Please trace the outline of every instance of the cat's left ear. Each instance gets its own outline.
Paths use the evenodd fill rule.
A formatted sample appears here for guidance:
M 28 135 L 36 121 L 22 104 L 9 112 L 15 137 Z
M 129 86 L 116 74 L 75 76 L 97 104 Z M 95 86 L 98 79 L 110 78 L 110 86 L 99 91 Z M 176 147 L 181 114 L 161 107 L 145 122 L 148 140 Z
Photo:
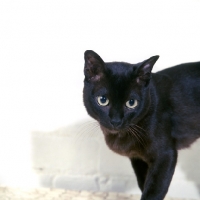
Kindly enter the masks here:
M 149 82 L 151 78 L 151 72 L 153 68 L 154 64 L 155 64 L 159 57 L 157 54 L 156 56 L 150 57 L 150 58 L 146 60 L 139 64 L 141 65 L 138 66 L 137 73 L 137 82 L 141 84 L 144 83 L 146 84 L 144 85 L 148 85 Z
M 91 50 L 86 50 L 84 54 L 85 64 L 84 70 L 85 78 L 87 81 L 98 81 L 103 77 L 105 66 L 104 62 L 100 56 L 98 54 Z

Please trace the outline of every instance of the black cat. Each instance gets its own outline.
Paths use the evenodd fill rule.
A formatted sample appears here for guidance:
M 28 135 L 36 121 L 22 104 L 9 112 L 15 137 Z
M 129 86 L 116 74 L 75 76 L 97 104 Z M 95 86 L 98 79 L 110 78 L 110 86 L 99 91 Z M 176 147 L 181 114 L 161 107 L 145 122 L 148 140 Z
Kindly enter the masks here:
M 162 200 L 165 196 L 168 190 L 175 168 L 177 160 L 177 150 L 188 147 L 193 142 L 200 137 L 200 62 L 184 64 L 169 68 L 156 73 L 151 73 L 154 64 L 158 60 L 159 56 L 154 56 L 138 64 L 131 64 L 123 62 L 115 62 L 105 63 L 98 54 L 91 50 L 85 51 L 85 65 L 84 72 L 85 76 L 83 96 L 84 104 L 89 115 L 99 122 L 101 128 L 104 134 L 106 143 L 110 149 L 119 154 L 129 157 L 137 178 L 139 186 L 142 192 L 141 200 Z

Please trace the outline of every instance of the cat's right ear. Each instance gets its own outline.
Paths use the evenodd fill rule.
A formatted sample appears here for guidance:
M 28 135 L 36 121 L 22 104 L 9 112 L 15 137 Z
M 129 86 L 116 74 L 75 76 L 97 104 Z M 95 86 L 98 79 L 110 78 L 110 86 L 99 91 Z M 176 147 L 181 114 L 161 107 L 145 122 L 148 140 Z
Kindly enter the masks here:
M 99 81 L 103 76 L 103 74 L 105 66 L 104 62 L 100 56 L 98 54 L 91 50 L 86 50 L 84 54 L 85 63 L 84 70 L 85 77 L 87 81 Z

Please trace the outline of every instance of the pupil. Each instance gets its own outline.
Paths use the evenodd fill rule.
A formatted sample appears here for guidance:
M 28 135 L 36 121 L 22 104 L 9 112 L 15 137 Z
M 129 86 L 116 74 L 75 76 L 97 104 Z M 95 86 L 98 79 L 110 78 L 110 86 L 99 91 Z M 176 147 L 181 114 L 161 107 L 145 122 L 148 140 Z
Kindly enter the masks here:
M 129 102 L 129 105 L 132 106 L 134 105 L 134 100 L 132 98 Z
M 102 104 L 103 102 L 103 104 L 106 103 L 107 98 L 104 96 L 102 96 L 100 100 Z

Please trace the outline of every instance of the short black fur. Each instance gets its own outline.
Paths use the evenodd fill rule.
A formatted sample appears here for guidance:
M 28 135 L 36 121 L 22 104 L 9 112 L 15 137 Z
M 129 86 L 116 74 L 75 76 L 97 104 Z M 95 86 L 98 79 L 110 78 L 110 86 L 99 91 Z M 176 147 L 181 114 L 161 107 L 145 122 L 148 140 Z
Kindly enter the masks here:
M 84 104 L 89 115 L 99 122 L 101 128 L 104 134 L 105 140 L 110 149 L 119 154 L 129 157 L 133 168 L 137 177 L 138 184 L 142 192 L 141 200 L 163 200 L 167 192 L 175 169 L 177 158 L 177 150 L 188 147 L 196 140 L 200 137 L 200 62 L 183 64 L 160 71 L 156 73 L 150 73 L 159 56 L 154 56 L 138 64 L 132 64 L 121 62 L 117 62 L 105 63 L 98 54 L 91 50 L 87 50 L 84 55 L 85 61 L 84 73 L 85 75 L 83 96 Z

